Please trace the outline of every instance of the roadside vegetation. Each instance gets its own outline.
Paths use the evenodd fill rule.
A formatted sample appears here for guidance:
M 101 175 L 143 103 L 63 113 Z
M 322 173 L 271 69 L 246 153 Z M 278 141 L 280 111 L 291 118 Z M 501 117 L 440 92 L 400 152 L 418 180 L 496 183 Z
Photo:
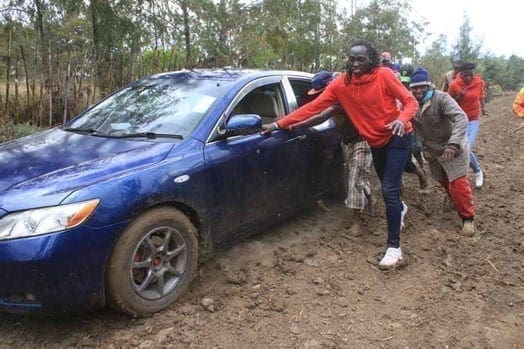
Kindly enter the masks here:
M 391 52 L 396 62 L 410 60 L 414 66 L 422 65 L 429 70 L 438 85 L 444 73 L 449 70 L 454 59 L 473 61 L 494 91 L 518 90 L 524 81 L 524 58 L 516 56 L 506 57 L 484 52 L 466 16 L 460 28 L 458 42 L 450 43 L 444 35 L 431 44 L 426 52 L 417 51 L 420 43 L 427 43 L 428 34 L 424 27 L 425 20 L 412 12 L 408 0 L 373 0 L 342 8 L 336 0 L 269 0 L 251 1 L 229 0 L 114 1 L 94 0 L 5 0 L 0 3 L 0 122 L 10 135 L 18 134 L 18 127 L 4 125 L 28 125 L 38 127 L 50 127 L 64 122 L 111 91 L 148 74 L 184 69 L 222 67 L 293 69 L 314 72 L 322 69 L 334 71 L 344 70 L 347 45 L 357 39 L 368 39 L 380 50 Z M 23 131 L 32 128 L 20 126 Z

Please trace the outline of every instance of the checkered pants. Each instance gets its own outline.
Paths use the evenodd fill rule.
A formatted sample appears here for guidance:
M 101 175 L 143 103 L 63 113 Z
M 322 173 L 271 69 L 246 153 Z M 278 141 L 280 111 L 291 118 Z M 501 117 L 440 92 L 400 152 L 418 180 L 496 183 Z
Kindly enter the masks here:
M 345 161 L 348 171 L 348 192 L 345 200 L 345 204 L 348 208 L 364 210 L 367 201 L 366 194 L 371 194 L 370 176 L 372 157 L 371 149 L 366 141 L 361 141 L 354 143 L 342 144 Z

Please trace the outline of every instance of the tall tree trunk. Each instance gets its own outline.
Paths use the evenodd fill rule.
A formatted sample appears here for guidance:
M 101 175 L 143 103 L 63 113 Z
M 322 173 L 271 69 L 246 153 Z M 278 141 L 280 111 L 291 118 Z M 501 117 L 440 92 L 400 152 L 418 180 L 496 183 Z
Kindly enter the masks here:
M 23 65 L 25 78 L 26 92 L 26 102 L 28 108 L 32 105 L 31 93 L 29 81 L 29 75 L 27 67 L 27 62 L 23 47 L 24 46 L 20 45 L 20 51 Z M 34 93 L 33 95 L 33 100 L 34 98 Z
M 95 55 L 94 60 L 94 74 L 92 75 L 93 95 L 96 95 L 96 89 L 100 80 L 102 72 L 101 71 L 101 44 L 100 29 L 98 11 L 99 4 L 99 0 L 91 0 L 89 8 L 90 8 L 91 20 L 93 39 L 94 51 Z
M 20 122 L 20 111 L 19 90 L 19 83 L 18 85 L 19 78 L 18 57 L 16 57 L 14 62 L 15 68 L 15 78 L 14 85 L 15 89 L 14 104 L 14 117 L 13 119 L 15 124 L 21 123 Z
M 82 108 L 86 108 L 89 103 L 89 101 L 84 94 L 83 88 L 84 76 L 86 73 L 86 69 L 88 58 L 88 48 L 86 48 L 80 69 L 78 81 L 78 86 L 77 90 L 78 94 L 75 99 L 80 98 L 82 102 L 86 102 L 78 105 Z
M 9 104 L 10 84 L 10 80 L 11 58 L 11 29 L 9 25 L 8 29 L 7 52 L 6 73 L 6 86 L 5 107 L 5 117 L 8 124 L 10 123 Z
M 39 94 L 40 98 L 39 98 L 38 117 L 38 124 L 39 126 L 43 126 L 44 124 L 44 115 L 43 117 L 44 112 L 43 108 L 44 98 L 44 86 L 43 79 L 40 83 Z
M 191 48 L 190 27 L 190 23 L 188 6 L 188 2 L 187 0 L 183 0 L 181 3 L 182 10 L 183 14 L 184 30 L 185 45 L 186 57 L 186 66 L 187 70 L 192 68 L 191 63 Z
M 52 89 L 49 58 L 49 41 L 48 36 L 44 28 L 44 22 L 43 15 L 44 9 L 41 0 L 34 0 L 35 5 L 36 9 L 36 25 L 39 35 L 41 43 L 42 69 L 44 76 L 44 83 L 48 98 L 49 113 L 48 116 L 49 122 L 49 126 L 53 125 L 52 124 Z
M 64 99 L 64 103 L 63 118 L 62 122 L 65 124 L 67 120 L 68 112 L 68 107 L 70 84 L 71 59 L 71 52 L 68 48 L 67 61 L 67 67 L 65 81 L 65 88 L 63 93 Z

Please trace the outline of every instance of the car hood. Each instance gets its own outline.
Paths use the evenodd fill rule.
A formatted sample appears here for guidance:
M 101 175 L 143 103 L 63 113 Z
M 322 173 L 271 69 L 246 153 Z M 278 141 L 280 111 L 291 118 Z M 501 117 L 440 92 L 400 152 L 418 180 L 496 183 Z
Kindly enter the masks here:
M 175 143 L 167 143 L 125 139 L 105 138 L 66 132 L 59 129 L 54 129 L 34 135 L 5 143 L 0 145 L 0 208 L 9 211 L 16 209 L 21 209 L 21 202 L 27 209 L 27 203 L 31 202 L 33 207 L 56 205 L 74 190 L 91 184 L 126 172 L 139 167 L 150 165 L 163 159 L 173 147 Z

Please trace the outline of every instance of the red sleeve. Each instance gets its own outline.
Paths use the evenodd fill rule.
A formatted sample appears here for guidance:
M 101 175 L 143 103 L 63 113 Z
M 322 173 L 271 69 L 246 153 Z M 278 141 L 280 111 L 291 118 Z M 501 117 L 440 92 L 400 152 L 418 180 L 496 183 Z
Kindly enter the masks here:
M 314 100 L 308 103 L 281 119 L 276 122 L 280 128 L 285 128 L 288 126 L 304 120 L 310 117 L 323 111 L 328 107 L 338 101 L 337 97 L 334 91 L 336 83 L 334 82 L 329 84 L 325 90 Z
M 416 99 L 409 90 L 407 90 L 394 74 L 385 74 L 384 76 L 389 90 L 394 97 L 401 102 L 403 106 L 400 112 L 398 119 L 402 121 L 406 125 L 415 115 L 418 109 L 418 103 Z
M 460 87 L 459 84 L 454 81 L 450 84 L 450 86 L 447 92 L 448 92 L 448 94 L 454 98 L 458 95 L 460 91 Z
M 480 94 L 480 98 L 481 100 L 485 98 L 485 83 L 483 79 L 481 77 L 480 79 L 480 90 L 481 88 Z

